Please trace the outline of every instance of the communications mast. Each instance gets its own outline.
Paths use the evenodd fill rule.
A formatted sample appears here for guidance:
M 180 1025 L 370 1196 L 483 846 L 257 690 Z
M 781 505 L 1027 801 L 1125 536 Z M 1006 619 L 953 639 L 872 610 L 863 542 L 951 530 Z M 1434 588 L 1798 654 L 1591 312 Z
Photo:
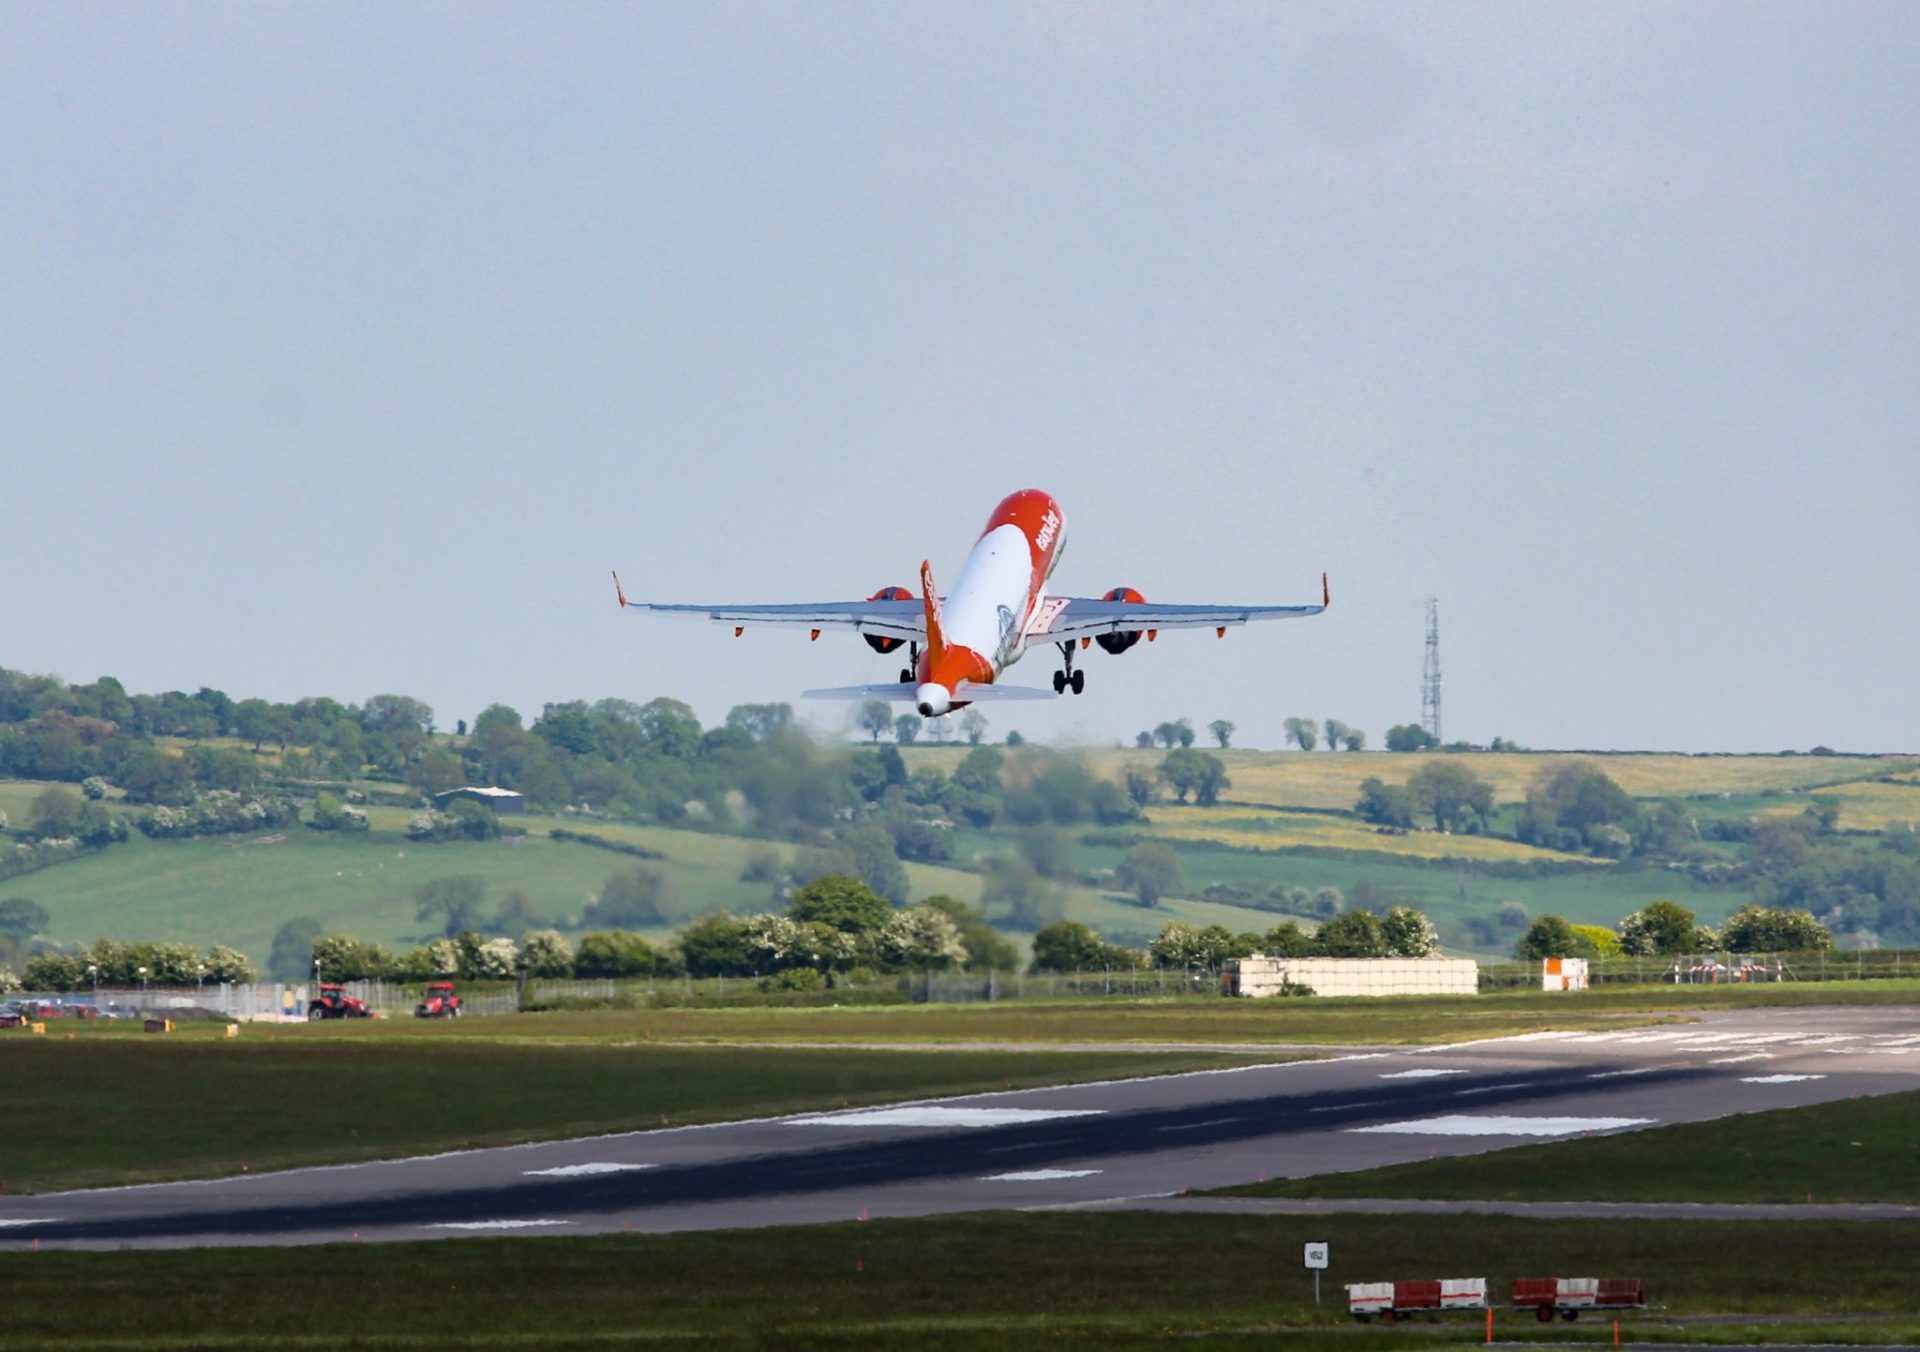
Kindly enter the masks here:
M 1436 745 L 1442 744 L 1441 698 L 1442 685 L 1439 653 L 1438 598 L 1429 597 L 1426 608 L 1426 635 L 1422 703 L 1422 726 Z

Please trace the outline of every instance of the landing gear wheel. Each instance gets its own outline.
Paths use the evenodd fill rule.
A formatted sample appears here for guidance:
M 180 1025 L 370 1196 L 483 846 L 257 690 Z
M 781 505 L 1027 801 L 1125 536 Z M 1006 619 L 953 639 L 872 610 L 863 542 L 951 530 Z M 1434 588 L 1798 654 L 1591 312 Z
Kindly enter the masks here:
M 1063 693 L 1067 684 L 1067 678 L 1064 672 L 1055 671 L 1052 676 L 1053 691 L 1057 694 Z
M 1069 683 L 1075 696 L 1083 693 L 1085 682 L 1085 675 L 1083 670 L 1077 670 L 1072 673 Z
M 908 668 L 902 668 L 899 674 L 899 681 L 903 684 L 911 684 L 913 680 L 913 671 Z

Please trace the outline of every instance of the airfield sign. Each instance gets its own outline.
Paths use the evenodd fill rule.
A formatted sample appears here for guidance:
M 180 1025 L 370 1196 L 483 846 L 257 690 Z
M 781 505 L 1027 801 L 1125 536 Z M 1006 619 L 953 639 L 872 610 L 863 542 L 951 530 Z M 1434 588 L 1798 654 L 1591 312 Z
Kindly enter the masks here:
M 1315 1241 L 1304 1244 L 1304 1266 L 1314 1272 L 1314 1295 L 1316 1307 L 1320 1305 L 1320 1272 L 1328 1268 L 1330 1245 L 1328 1241 Z

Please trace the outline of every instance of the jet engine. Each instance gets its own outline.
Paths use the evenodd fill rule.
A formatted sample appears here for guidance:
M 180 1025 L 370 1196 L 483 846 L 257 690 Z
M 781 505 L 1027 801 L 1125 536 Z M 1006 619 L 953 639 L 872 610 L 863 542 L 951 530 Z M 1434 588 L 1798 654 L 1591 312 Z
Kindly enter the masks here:
M 904 640 L 893 636 L 878 634 L 863 634 L 864 641 L 875 651 L 883 654 L 894 651 L 903 645 Z M 890 600 L 912 600 L 915 594 L 906 588 L 898 585 L 883 587 L 866 599 L 871 601 Z
M 1124 652 L 1138 643 L 1142 636 L 1142 630 L 1129 630 L 1096 635 L 1095 641 L 1106 653 L 1117 655 Z M 1104 594 L 1102 600 L 1141 604 L 1145 598 L 1131 587 L 1117 587 Z

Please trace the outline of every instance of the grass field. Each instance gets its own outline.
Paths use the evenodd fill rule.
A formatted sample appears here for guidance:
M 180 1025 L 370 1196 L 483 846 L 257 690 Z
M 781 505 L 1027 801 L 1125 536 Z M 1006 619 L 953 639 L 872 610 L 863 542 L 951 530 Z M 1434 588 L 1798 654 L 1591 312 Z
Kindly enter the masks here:
M 1780 1226 L 1740 1223 L 1544 1222 L 1482 1217 L 1196 1217 L 1171 1214 L 992 1214 L 664 1236 L 472 1240 L 288 1249 L 19 1254 L 0 1264 L 0 1349 L 305 1347 L 348 1348 L 600 1348 L 633 1344 L 669 1348 L 995 1349 L 1028 1346 L 1257 1348 L 1276 1341 L 1357 1349 L 1477 1344 L 1484 1325 L 1471 1314 L 1424 1326 L 1356 1328 L 1345 1312 L 1341 1282 L 1414 1276 L 1483 1275 L 1496 1293 L 1513 1277 L 1569 1273 L 1643 1276 L 1664 1315 L 1627 1315 L 1622 1335 L 1676 1337 L 1671 1319 L 1736 1311 L 1779 1322 L 1696 1324 L 1686 1336 L 1706 1341 L 1903 1342 L 1918 1336 L 1909 1258 L 1920 1244 L 1920 1224 L 1801 1222 L 1791 1228 L 1792 1261 L 1783 1261 Z M 1600 1320 L 1550 1328 L 1505 1312 L 1496 1333 L 1503 1339 L 1606 1339 Z M 1298 1258 L 1307 1239 L 1330 1243 L 1327 1303 L 1316 1309 Z
M 1548 862 L 1600 866 L 1592 857 L 1537 847 L 1499 837 L 1420 830 L 1386 834 L 1358 819 L 1242 806 L 1203 807 L 1159 806 L 1148 813 L 1154 835 L 1173 840 L 1210 841 L 1238 848 L 1269 851 L 1309 848 L 1381 853 L 1423 862 L 1452 861 Z
M 1920 1092 L 1907 1092 L 1651 1129 L 1303 1179 L 1281 1179 L 1222 1190 L 1232 1195 L 1304 1197 L 1385 1197 L 1505 1200 L 1675 1201 L 1754 1203 L 1801 1202 L 1810 1194 L 1820 1202 L 1882 1202 L 1920 1204 L 1920 1145 L 1914 1134 L 1920 1116 Z
M 550 1030 L 548 1037 L 515 1038 L 511 1025 L 537 1022 L 536 1017 L 461 1021 L 462 1036 L 391 1036 L 363 1024 L 357 1036 L 328 1036 L 328 1030 L 250 1028 L 232 1043 L 205 1033 L 155 1037 L 92 1030 L 74 1038 L 9 1036 L 0 1042 L 0 1076 L 10 1121 L 34 1126 L 8 1133 L 0 1173 L 12 1193 L 236 1173 L 801 1111 L 913 1098 L 1240 1064 L 1246 1059 L 1202 1053 L 945 1051 L 724 1048 L 648 1045 L 642 1023 L 598 1017 L 590 1037 Z M 411 1019 L 391 1026 L 418 1034 Z
M 1313 889 L 1329 885 L 1348 895 L 1362 882 L 1412 898 L 1435 921 L 1448 952 L 1506 957 L 1518 933 L 1502 934 L 1494 945 L 1476 948 L 1465 924 L 1469 916 L 1492 918 L 1504 901 L 1519 901 L 1531 916 L 1553 911 L 1579 923 L 1613 924 L 1656 898 L 1674 899 L 1695 910 L 1704 923 L 1717 923 L 1749 897 L 1743 889 L 1708 886 L 1675 871 L 1633 864 L 1573 866 L 1537 877 L 1505 878 L 1476 863 L 1443 864 L 1325 854 L 1220 848 L 1201 842 L 1175 842 L 1189 889 L 1197 893 L 1213 883 L 1228 883 L 1263 893 L 1277 883 Z M 1178 903 L 1164 901 L 1159 911 L 1138 908 L 1119 902 L 1102 934 L 1151 936 L 1169 919 Z M 1127 851 L 1119 846 L 1076 846 L 1077 867 L 1115 869 Z M 1233 929 L 1263 931 L 1286 916 L 1237 908 L 1241 915 L 1221 921 Z
M 472 873 L 487 879 L 489 907 L 515 887 L 527 891 L 538 911 L 554 918 L 578 917 L 611 874 L 634 860 L 593 846 L 550 840 L 536 822 L 536 834 L 520 839 L 421 845 L 382 831 L 342 836 L 296 828 L 268 836 L 154 842 L 141 837 L 69 863 L 0 883 L 0 895 L 31 897 L 52 915 L 52 937 L 63 942 L 112 937 L 232 944 L 259 961 L 265 959 L 274 930 L 292 915 L 312 914 L 328 926 L 391 945 L 412 942 L 421 935 L 411 894 L 430 878 Z M 739 879 L 755 842 L 725 836 L 640 827 L 594 826 L 593 833 L 642 845 L 665 855 L 679 912 L 691 916 L 727 907 L 744 913 L 770 906 L 768 885 Z M 912 864 L 908 878 L 919 896 L 942 890 L 970 899 L 979 893 L 978 875 Z
M 1896 826 L 1920 825 L 1920 781 L 1902 778 L 1885 782 L 1851 784 L 1817 791 L 1807 796 L 1812 802 L 1839 808 L 1838 827 L 1843 830 L 1880 832 Z M 1768 809 L 1792 812 L 1803 810 L 1807 803 L 1796 803 L 1792 809 Z
M 1600 765 L 1626 792 L 1635 797 L 1688 797 L 1798 790 L 1875 778 L 1902 771 L 1904 762 L 1875 757 L 1819 756 L 1538 753 L 1462 753 L 1457 758 L 1477 775 L 1494 783 L 1500 802 L 1519 802 L 1532 779 L 1546 766 L 1569 759 L 1586 759 Z M 1389 783 L 1401 783 L 1424 761 L 1420 754 L 1226 750 L 1208 749 L 1225 763 L 1233 785 L 1223 796 L 1230 801 L 1284 807 L 1349 809 L 1358 796 L 1360 780 L 1375 776 Z M 1150 771 L 1160 763 L 1165 751 L 1103 748 L 1082 752 L 1096 772 L 1116 778 L 1131 764 Z M 902 750 L 910 768 L 928 766 L 950 772 L 968 751 L 963 747 L 910 747 Z

